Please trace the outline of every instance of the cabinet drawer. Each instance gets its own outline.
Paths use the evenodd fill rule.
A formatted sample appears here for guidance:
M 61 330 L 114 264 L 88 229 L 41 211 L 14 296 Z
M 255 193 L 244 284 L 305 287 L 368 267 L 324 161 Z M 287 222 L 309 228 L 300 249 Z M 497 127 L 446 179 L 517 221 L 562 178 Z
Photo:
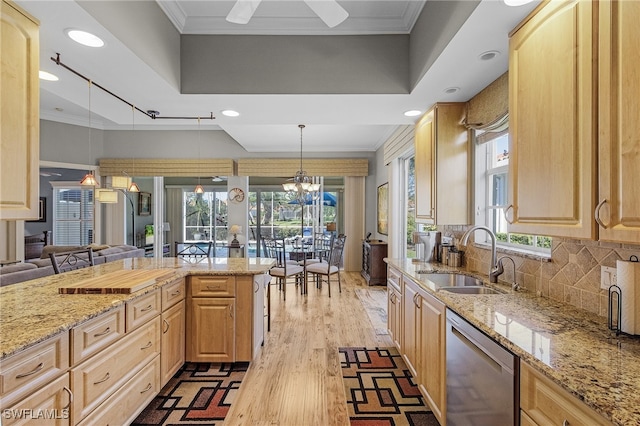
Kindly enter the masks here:
M 395 269 L 391 267 L 388 267 L 387 282 L 393 284 L 396 289 L 399 290 L 401 289 L 400 282 L 401 276 L 400 272 Z
M 97 317 L 90 320 L 75 327 L 71 331 L 71 365 L 75 365 L 107 346 L 111 344 L 123 336 L 125 332 L 125 316 L 124 305 L 114 310 L 102 314 Z
M 160 316 L 156 318 L 123 338 L 106 349 L 71 370 L 71 382 L 74 399 L 72 414 L 72 420 L 75 424 L 81 420 L 98 406 L 135 374 L 143 366 L 160 353 Z
M 5 408 L 16 402 L 20 399 L 45 385 L 66 371 L 69 366 L 69 332 L 63 332 L 21 352 L 8 357 L 0 363 L 0 407 Z
M 185 296 L 185 284 L 184 279 L 180 279 L 166 285 L 161 288 L 162 308 L 163 312 L 169 308 L 181 300 L 183 300 Z
M 69 386 L 69 375 L 65 374 L 37 391 L 2 413 L 3 423 L 6 426 L 17 424 L 27 424 L 40 425 L 44 424 L 42 417 L 38 418 L 38 414 L 45 413 L 53 417 L 47 420 L 47 425 L 63 426 L 70 424 L 70 408 L 72 401 L 72 396 Z M 20 414 L 29 416 L 29 412 L 32 418 L 28 418 L 19 419 L 16 417 Z M 16 412 L 16 416 L 11 414 Z
M 143 324 L 155 316 L 159 315 L 161 311 L 161 298 L 159 290 L 145 295 L 126 303 L 126 331 L 129 332 Z
M 157 355 L 151 362 L 144 367 L 124 385 L 79 424 L 79 426 L 125 425 L 130 424 L 145 407 L 150 403 L 154 396 L 158 394 L 160 390 L 158 379 L 160 372 L 160 360 Z
M 190 295 L 193 297 L 231 297 L 235 296 L 235 276 L 197 276 L 199 277 L 192 276 L 190 279 L 190 286 L 191 284 Z
M 520 407 L 532 422 L 539 425 L 562 424 L 577 425 L 608 425 L 612 424 L 592 409 L 555 383 L 525 363 L 521 361 L 521 384 Z

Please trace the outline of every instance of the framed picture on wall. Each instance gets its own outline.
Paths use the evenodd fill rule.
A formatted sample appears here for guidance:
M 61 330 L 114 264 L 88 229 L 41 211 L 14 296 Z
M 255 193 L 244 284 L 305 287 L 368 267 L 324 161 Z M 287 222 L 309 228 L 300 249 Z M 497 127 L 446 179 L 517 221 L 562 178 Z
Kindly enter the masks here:
M 380 185 L 377 189 L 377 232 L 384 235 L 388 235 L 388 183 Z
M 138 216 L 146 216 L 151 215 L 151 194 L 146 192 L 140 192 L 138 196 Z

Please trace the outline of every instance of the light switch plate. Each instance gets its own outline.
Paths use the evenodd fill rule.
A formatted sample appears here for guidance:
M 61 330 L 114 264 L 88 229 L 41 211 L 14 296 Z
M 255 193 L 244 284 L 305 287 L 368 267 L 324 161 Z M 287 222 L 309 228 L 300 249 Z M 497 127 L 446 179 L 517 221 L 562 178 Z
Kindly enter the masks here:
M 608 290 L 611 285 L 617 285 L 617 269 L 613 267 L 601 266 L 601 288 Z

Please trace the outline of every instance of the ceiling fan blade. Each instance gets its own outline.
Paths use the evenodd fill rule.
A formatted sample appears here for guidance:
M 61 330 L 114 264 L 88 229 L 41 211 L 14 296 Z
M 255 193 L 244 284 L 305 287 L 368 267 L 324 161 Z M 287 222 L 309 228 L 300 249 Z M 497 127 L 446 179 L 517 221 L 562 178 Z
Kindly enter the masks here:
M 261 0 L 237 0 L 235 4 L 227 16 L 225 20 L 232 23 L 241 24 L 247 24 L 253 15 L 258 6 L 261 2 Z
M 323 20 L 328 27 L 332 28 L 343 22 L 349 15 L 347 11 L 334 0 L 305 0 L 305 3 L 317 14 L 319 18 Z

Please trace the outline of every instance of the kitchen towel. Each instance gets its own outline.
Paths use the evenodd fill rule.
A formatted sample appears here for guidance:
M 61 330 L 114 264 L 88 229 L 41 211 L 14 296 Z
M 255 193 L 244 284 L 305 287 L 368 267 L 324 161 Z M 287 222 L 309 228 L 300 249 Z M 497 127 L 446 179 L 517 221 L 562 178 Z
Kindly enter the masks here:
M 617 260 L 617 284 L 621 290 L 621 306 L 621 331 L 628 334 L 635 335 L 640 335 L 640 262 L 635 262 Z

